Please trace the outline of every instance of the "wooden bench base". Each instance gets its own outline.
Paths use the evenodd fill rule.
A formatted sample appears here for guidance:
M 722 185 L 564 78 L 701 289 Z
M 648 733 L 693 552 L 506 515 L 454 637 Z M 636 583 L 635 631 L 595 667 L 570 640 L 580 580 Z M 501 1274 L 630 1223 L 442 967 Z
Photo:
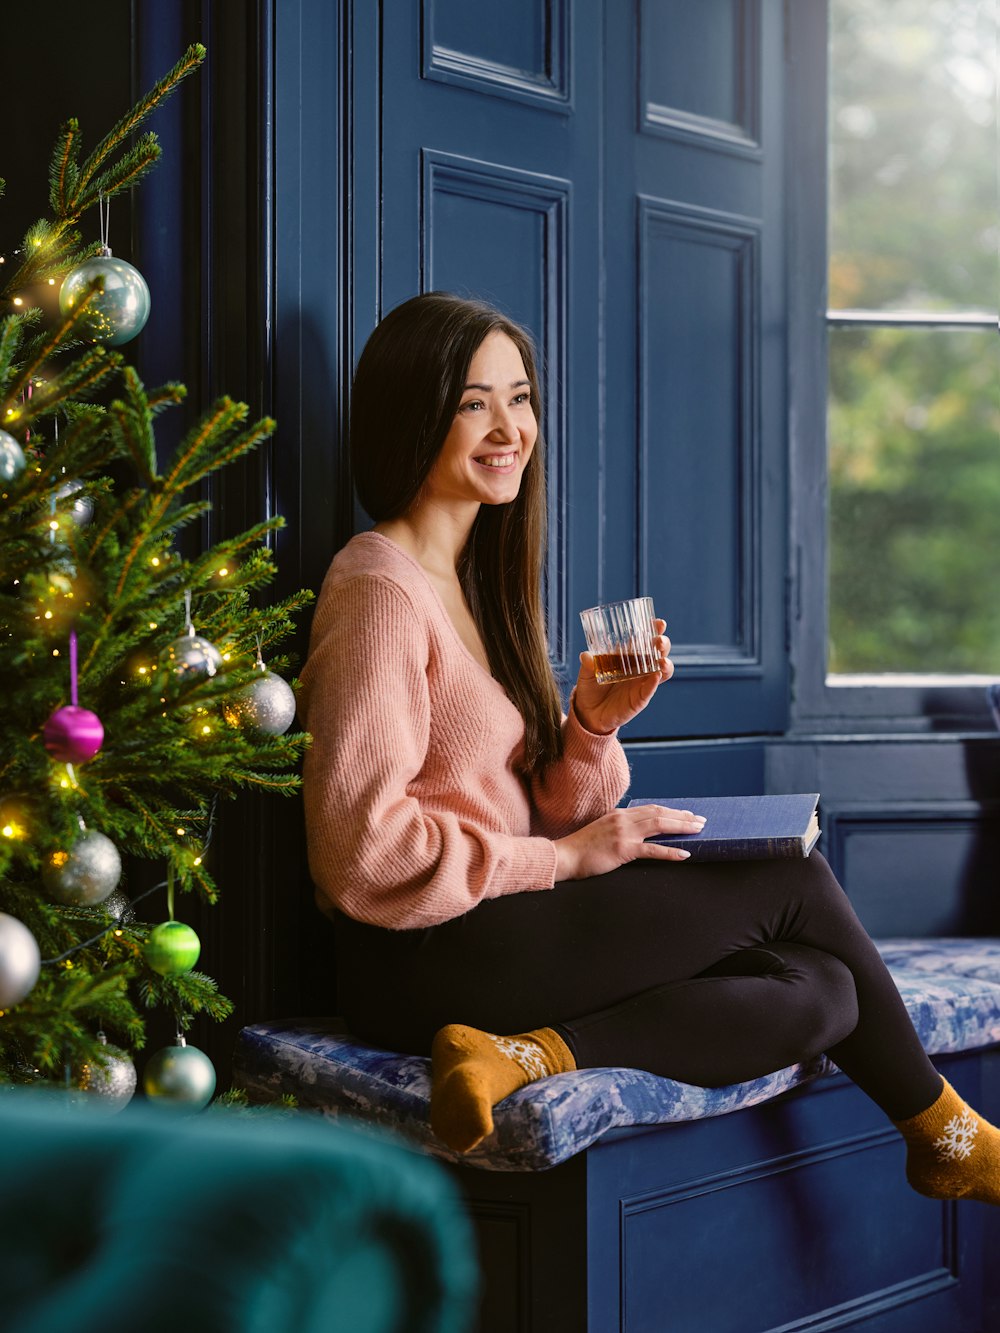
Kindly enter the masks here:
M 905 1183 L 903 1142 L 875 1106 L 840 1074 L 733 1115 L 673 1125 L 614 1131 L 584 1152 L 549 1171 L 514 1174 L 453 1167 L 478 1230 L 484 1285 L 479 1333 L 780 1333 L 811 1333 L 844 1328 L 872 1333 L 984 1333 L 1000 1330 L 1000 1209 L 974 1203 L 940 1203 L 917 1196 Z M 964 1097 L 994 1121 L 1000 1111 L 1000 1046 L 938 1058 L 937 1065 Z

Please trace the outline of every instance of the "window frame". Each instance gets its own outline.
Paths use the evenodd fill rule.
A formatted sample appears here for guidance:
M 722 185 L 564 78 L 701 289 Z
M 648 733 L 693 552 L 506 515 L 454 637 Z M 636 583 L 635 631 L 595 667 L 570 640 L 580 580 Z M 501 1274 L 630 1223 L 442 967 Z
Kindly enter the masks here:
M 887 675 L 876 684 L 871 676 L 829 675 L 827 668 L 828 613 L 829 609 L 827 529 L 829 487 L 827 443 L 828 331 L 831 323 L 918 326 L 991 327 L 989 316 L 892 314 L 872 318 L 867 312 L 828 310 L 828 54 L 829 0 L 803 5 L 785 0 L 788 89 L 786 116 L 788 274 L 790 565 L 787 575 L 788 641 L 792 679 L 790 722 L 792 732 L 860 733 L 941 732 L 978 734 L 995 730 L 984 687 L 1000 675 L 975 676 Z

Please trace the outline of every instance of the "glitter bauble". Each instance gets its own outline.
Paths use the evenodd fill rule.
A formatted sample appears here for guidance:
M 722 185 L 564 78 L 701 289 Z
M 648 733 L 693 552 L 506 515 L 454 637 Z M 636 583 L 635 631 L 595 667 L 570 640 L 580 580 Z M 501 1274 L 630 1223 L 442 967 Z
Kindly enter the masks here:
M 33 934 L 18 918 L 0 912 L 0 1009 L 10 1008 L 20 1003 L 34 988 L 40 972 L 40 950 Z
M 54 711 L 43 728 L 43 736 L 45 747 L 51 756 L 58 761 L 66 763 L 83 763 L 90 759 L 100 750 L 104 737 L 103 726 L 96 714 L 91 711 L 75 705 L 67 705 Z
M 103 1047 L 103 1059 L 83 1064 L 76 1081 L 76 1087 L 93 1097 L 95 1106 L 112 1113 L 122 1109 L 131 1099 L 137 1087 L 137 1071 L 130 1057 L 123 1051 L 107 1042 L 106 1038 L 102 1032 L 97 1038 Z
M 234 693 L 223 705 L 224 716 L 230 724 L 260 735 L 280 735 L 287 731 L 295 717 L 296 705 L 294 692 L 283 678 L 264 669 L 259 675 Z
M 222 665 L 222 657 L 219 651 L 212 643 L 198 635 L 192 633 L 181 636 L 168 645 L 161 655 L 161 661 L 185 682 L 193 682 L 215 676 Z
M 145 961 L 151 969 L 165 976 L 175 975 L 191 970 L 200 955 L 200 941 L 193 929 L 185 924 L 177 921 L 167 921 L 157 926 L 150 932 L 143 949 Z
M 0 482 L 12 482 L 25 470 L 26 460 L 22 447 L 16 439 L 6 431 L 0 430 Z
M 103 834 L 95 830 L 87 830 L 78 838 L 69 851 L 57 850 L 47 857 L 42 870 L 42 881 L 50 896 L 56 901 L 68 906 L 95 905 L 104 901 L 117 887 L 122 871 L 121 857 L 113 842 Z
M 180 1044 L 159 1050 L 147 1063 L 143 1077 L 143 1087 L 147 1097 L 158 1104 L 194 1111 L 200 1110 L 207 1104 L 215 1091 L 216 1077 L 214 1068 L 208 1057 L 195 1047 L 189 1046 L 182 1040 Z
M 135 911 L 130 899 L 123 889 L 115 889 L 101 904 L 108 915 L 121 924 L 129 923 L 135 920 Z
M 61 311 L 65 317 L 73 312 L 96 280 L 103 279 L 103 290 L 96 293 L 91 300 L 81 326 L 81 332 L 94 341 L 113 346 L 128 342 L 143 329 L 150 311 L 150 293 L 142 274 L 131 264 L 108 255 L 88 259 L 69 272 L 62 285 L 59 298 Z

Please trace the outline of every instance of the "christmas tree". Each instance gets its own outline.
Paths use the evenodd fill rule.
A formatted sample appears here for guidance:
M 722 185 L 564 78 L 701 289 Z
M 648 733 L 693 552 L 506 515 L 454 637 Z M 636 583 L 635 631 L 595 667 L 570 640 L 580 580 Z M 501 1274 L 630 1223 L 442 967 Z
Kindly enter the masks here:
M 182 1037 L 196 1013 L 223 1019 L 232 1009 L 209 975 L 194 969 L 200 946 L 194 931 L 175 915 L 189 892 L 213 903 L 218 891 L 208 852 L 219 799 L 248 788 L 292 795 L 306 735 L 288 733 L 295 714 L 288 659 L 274 653 L 311 595 L 305 591 L 269 606 L 260 594 L 276 573 L 268 540 L 280 517 L 200 550 L 197 523 L 207 510 L 205 479 L 255 449 L 274 430 L 272 420 L 249 422 L 247 405 L 222 397 L 189 427 L 168 459 L 158 459 L 156 419 L 184 401 L 180 384 L 147 390 L 118 348 L 140 333 L 150 311 L 149 292 L 139 270 L 112 255 L 106 244 L 108 200 L 137 184 L 161 153 L 154 133 L 136 133 L 148 116 L 205 58 L 197 45 L 84 157 L 79 124 L 68 120 L 57 138 L 50 173 L 50 216 L 32 225 L 20 245 L 0 256 L 0 880 L 0 1083 L 49 1082 L 93 1092 L 106 1106 L 125 1104 L 136 1082 L 132 1054 L 145 1044 L 145 1011 L 161 1006 L 176 1017 L 178 1039 L 147 1062 L 144 1081 L 149 1097 L 199 1108 L 213 1095 L 215 1079 L 210 1060 Z M 87 247 L 78 224 L 85 214 L 97 215 L 102 240 Z M 155 884 L 129 893 L 143 859 L 155 863 Z M 59 315 L 44 317 L 40 294 L 59 289 Z

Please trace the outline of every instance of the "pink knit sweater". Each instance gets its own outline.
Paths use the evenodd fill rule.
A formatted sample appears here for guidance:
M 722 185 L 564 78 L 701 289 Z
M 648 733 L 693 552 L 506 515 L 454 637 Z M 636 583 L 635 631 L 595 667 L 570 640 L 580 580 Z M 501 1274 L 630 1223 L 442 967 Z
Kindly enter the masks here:
M 305 762 L 305 806 L 310 868 L 321 905 L 333 904 L 354 918 L 390 928 L 418 928 L 459 916 L 486 898 L 553 887 L 556 856 L 552 841 L 613 809 L 628 786 L 628 767 L 618 739 L 586 732 L 571 709 L 564 725 L 564 756 L 540 781 L 520 778 L 517 767 L 524 743 L 524 721 L 501 687 L 468 652 L 421 566 L 387 537 L 368 531 L 353 538 L 332 562 L 320 595 L 299 700 L 299 716 L 314 738 Z

